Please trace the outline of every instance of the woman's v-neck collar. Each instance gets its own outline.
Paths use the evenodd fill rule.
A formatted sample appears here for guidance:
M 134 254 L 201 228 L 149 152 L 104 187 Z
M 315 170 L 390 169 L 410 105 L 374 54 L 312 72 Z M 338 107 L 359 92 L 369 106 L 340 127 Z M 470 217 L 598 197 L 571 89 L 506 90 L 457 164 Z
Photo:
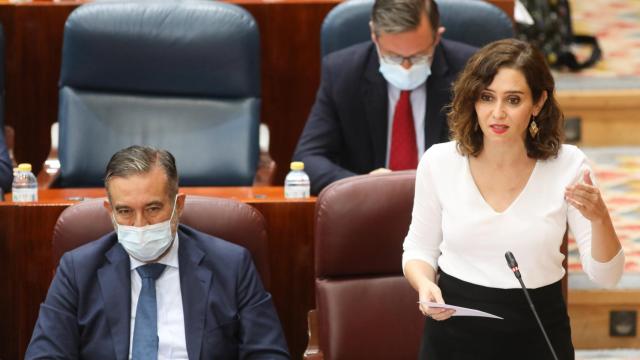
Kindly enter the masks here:
M 483 204 L 487 208 L 492 212 L 497 215 L 502 215 L 508 213 L 511 209 L 515 207 L 522 197 L 524 197 L 531 186 L 532 180 L 536 174 L 539 166 L 540 161 L 536 160 L 533 168 L 524 186 L 517 195 L 506 208 L 502 211 L 498 211 L 493 208 L 486 200 L 482 194 L 471 172 L 470 165 L 470 160 L 468 155 L 464 156 L 465 168 L 467 178 L 470 182 L 476 195 Z

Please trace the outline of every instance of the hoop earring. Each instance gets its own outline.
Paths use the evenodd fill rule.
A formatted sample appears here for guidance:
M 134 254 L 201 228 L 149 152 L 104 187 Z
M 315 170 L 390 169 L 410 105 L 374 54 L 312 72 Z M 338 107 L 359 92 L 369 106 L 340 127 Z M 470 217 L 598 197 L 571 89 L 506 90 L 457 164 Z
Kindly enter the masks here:
M 529 132 L 532 138 L 536 138 L 537 135 L 539 131 L 539 129 L 535 120 L 535 116 L 532 115 L 531 121 L 529 127 Z

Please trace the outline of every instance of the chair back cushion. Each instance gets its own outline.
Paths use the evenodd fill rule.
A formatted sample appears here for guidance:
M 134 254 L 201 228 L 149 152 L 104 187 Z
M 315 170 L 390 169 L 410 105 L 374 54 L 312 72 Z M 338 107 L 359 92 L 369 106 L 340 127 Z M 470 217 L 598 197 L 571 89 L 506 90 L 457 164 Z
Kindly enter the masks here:
M 80 6 L 69 17 L 65 25 L 59 97 L 59 116 L 60 130 L 59 153 L 61 168 L 59 181 L 54 185 L 64 187 L 101 186 L 105 166 L 112 154 L 124 147 L 137 144 L 167 149 L 174 154 L 180 167 L 180 184 L 186 186 L 251 185 L 256 172 L 259 150 L 258 136 L 260 109 L 260 63 L 259 34 L 255 21 L 246 10 L 231 4 L 207 1 L 190 1 L 172 2 L 141 1 L 137 2 L 95 2 Z
M 197 230 L 242 246 L 248 249 L 261 276 L 265 288 L 269 288 L 270 276 L 266 227 L 266 223 L 262 215 L 253 207 L 235 200 L 228 199 L 196 196 L 187 196 L 185 205 L 180 222 Z M 109 213 L 103 206 L 104 199 L 92 199 L 75 204 L 64 210 L 59 217 L 54 228 L 52 243 L 53 263 L 57 264 L 60 258 L 64 253 L 84 244 L 97 239 L 112 231 L 113 227 Z
M 493 41 L 514 36 L 513 24 L 508 16 L 500 9 L 485 1 L 477 0 L 437 0 L 441 25 L 446 28 L 444 38 L 461 42 L 478 47 Z M 326 17 L 322 25 L 321 34 L 321 52 L 323 56 L 341 49 L 370 39 L 370 30 L 368 24 L 371 18 L 372 0 L 349 0 L 341 3 L 332 9 Z
M 205 1 L 122 1 L 95 2 L 82 5 L 72 12 L 65 23 L 60 86 L 108 92 L 135 94 L 139 93 L 208 98 L 239 98 L 260 96 L 260 70 L 259 33 L 253 17 L 243 8 L 228 3 Z
M 321 192 L 316 203 L 315 241 L 316 297 L 320 347 L 327 359 L 416 359 L 424 320 L 417 308 L 417 295 L 403 276 L 401 267 L 402 245 L 410 224 L 415 180 L 415 170 L 377 175 L 354 176 L 332 183 Z
M 106 165 L 114 152 L 131 145 L 149 145 L 168 150 L 175 156 L 179 172 L 181 186 L 250 186 L 254 179 L 258 158 L 259 100 L 251 98 L 232 100 L 195 99 L 168 97 L 96 93 L 66 87 L 60 90 L 59 117 L 60 121 L 59 144 L 59 157 L 61 164 L 60 177 L 56 187 L 104 187 L 103 178 Z
M 317 199 L 315 225 L 315 270 L 316 278 L 401 275 L 402 244 L 407 233 L 411 219 L 415 178 L 415 171 L 403 171 L 373 176 L 369 175 L 351 177 L 332 183 L 323 190 Z

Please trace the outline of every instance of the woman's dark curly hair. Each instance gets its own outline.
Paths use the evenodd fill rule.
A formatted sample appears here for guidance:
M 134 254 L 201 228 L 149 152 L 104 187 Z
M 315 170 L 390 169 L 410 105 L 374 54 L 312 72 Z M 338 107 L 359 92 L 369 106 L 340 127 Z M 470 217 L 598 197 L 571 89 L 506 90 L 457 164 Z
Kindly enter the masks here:
M 538 135 L 534 138 L 527 133 L 525 143 L 528 156 L 535 159 L 546 159 L 556 156 L 563 141 L 564 117 L 554 96 L 555 84 L 544 57 L 537 49 L 528 43 L 514 39 L 504 39 L 489 44 L 482 48 L 468 60 L 466 66 L 454 84 L 454 98 L 449 108 L 448 119 L 452 137 L 457 143 L 458 151 L 464 155 L 477 156 L 483 148 L 483 133 L 479 126 L 475 106 L 481 94 L 492 82 L 499 69 L 504 68 L 519 70 L 524 76 L 531 91 L 534 104 L 538 102 L 546 90 L 547 98 L 535 120 L 539 129 Z

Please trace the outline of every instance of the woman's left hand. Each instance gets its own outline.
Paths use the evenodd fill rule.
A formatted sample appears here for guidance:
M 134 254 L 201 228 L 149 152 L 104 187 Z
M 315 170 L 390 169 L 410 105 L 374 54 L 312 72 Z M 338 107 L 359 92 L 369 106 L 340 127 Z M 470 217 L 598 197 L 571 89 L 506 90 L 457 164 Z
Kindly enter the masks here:
M 584 183 L 575 183 L 565 188 L 565 198 L 567 202 L 580 211 L 581 214 L 590 221 L 599 221 L 609 218 L 608 210 L 599 190 L 593 183 L 591 179 L 589 170 L 585 170 L 583 174 L 583 179 Z

